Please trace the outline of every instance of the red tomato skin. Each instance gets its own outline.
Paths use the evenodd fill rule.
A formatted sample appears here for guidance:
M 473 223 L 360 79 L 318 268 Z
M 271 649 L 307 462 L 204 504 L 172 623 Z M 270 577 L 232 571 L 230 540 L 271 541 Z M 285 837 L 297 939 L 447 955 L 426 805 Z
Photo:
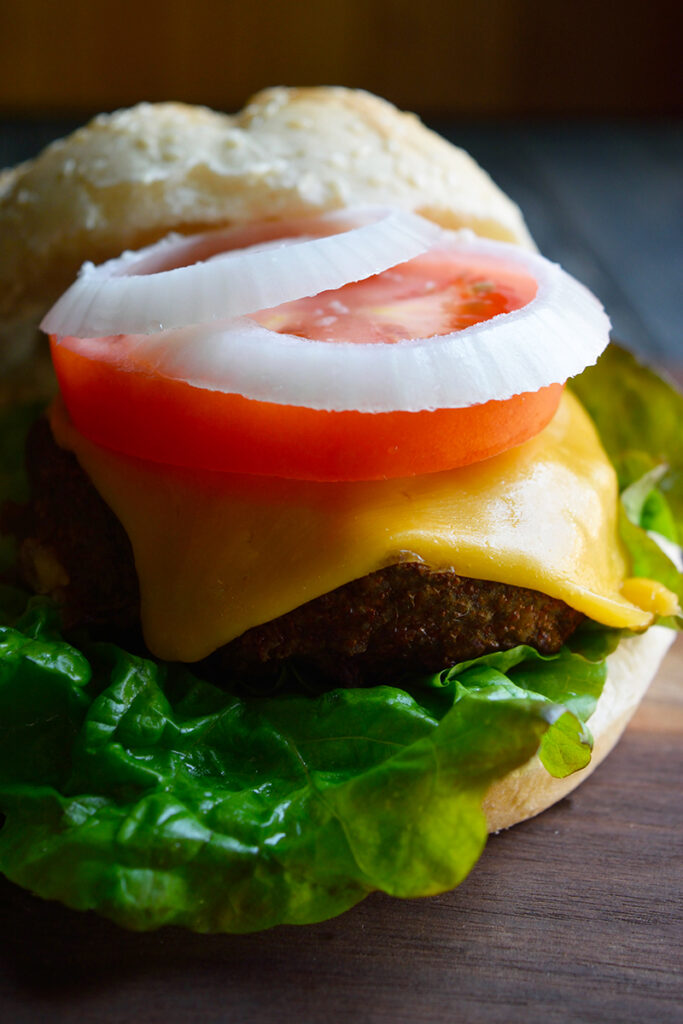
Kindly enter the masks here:
M 61 391 L 72 420 L 83 435 L 100 445 L 151 461 L 211 470 L 323 481 L 366 480 L 405 477 L 442 471 L 484 460 L 534 437 L 551 419 L 559 403 L 564 385 L 555 384 L 502 401 L 493 401 L 465 408 L 414 412 L 363 413 L 352 411 L 330 412 L 257 401 L 200 388 L 156 374 L 134 373 L 74 352 L 52 339 L 52 356 Z

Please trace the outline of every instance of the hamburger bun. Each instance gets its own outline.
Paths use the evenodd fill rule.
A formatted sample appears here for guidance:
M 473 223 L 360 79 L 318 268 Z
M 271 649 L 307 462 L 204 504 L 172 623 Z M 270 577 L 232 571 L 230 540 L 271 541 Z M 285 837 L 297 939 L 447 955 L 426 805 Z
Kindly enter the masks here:
M 130 109 L 100 115 L 68 137 L 52 143 L 38 157 L 0 174 L 0 325 L 6 336 L 27 343 L 44 311 L 70 283 L 84 260 L 99 262 L 151 242 L 173 231 L 186 233 L 261 219 L 281 219 L 363 203 L 389 203 L 418 213 L 447 228 L 469 227 L 477 234 L 534 248 L 519 209 L 464 150 L 454 147 L 411 115 L 362 90 L 323 87 L 291 89 L 280 87 L 259 92 L 234 116 L 180 103 L 142 103 Z M 492 786 L 484 805 L 490 831 L 501 830 L 541 812 L 580 784 L 612 749 L 630 719 L 675 635 L 670 629 L 655 628 L 627 640 L 608 659 L 608 682 L 589 725 L 596 743 L 588 767 L 562 780 L 550 776 L 537 757 Z M 45 364 L 36 360 L 32 372 L 45 380 Z
M 0 176 L 0 329 L 15 352 L 29 347 L 38 321 L 87 259 L 96 263 L 150 243 L 170 232 L 190 233 L 227 225 L 289 218 L 361 204 L 389 204 L 416 212 L 447 228 L 470 228 L 477 234 L 534 248 L 519 211 L 467 154 L 428 130 L 414 117 L 367 93 L 339 88 L 299 89 L 276 88 L 257 94 L 239 114 L 230 116 L 176 103 L 147 104 L 101 116 L 66 139 L 54 143 L 35 159 Z M 627 636 L 607 659 L 607 681 L 588 726 L 595 742 L 589 766 L 562 779 L 552 778 L 537 756 L 491 785 L 482 803 L 489 832 L 500 831 L 541 812 L 571 792 L 600 764 L 621 736 L 676 635 L 672 629 L 651 626 L 644 634 Z M 45 367 L 37 357 L 32 364 L 42 375 Z

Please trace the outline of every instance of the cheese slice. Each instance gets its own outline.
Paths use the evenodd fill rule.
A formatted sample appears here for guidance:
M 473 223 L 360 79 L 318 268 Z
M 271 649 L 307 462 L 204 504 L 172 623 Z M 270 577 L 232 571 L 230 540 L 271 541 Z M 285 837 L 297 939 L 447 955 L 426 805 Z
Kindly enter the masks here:
M 205 656 L 249 629 L 372 571 L 403 561 L 421 561 L 436 569 L 451 569 L 461 575 L 531 588 L 560 599 L 594 619 L 609 626 L 639 628 L 649 625 L 653 615 L 625 598 L 621 591 L 627 572 L 627 560 L 617 533 L 617 482 L 591 421 L 575 398 L 566 393 L 552 422 L 535 438 L 513 450 L 472 466 L 426 476 L 374 482 L 317 483 L 196 471 L 143 462 L 94 445 L 76 431 L 59 401 L 52 409 L 51 420 L 57 443 L 72 450 L 100 493 L 122 523 L 130 538 L 140 583 L 142 628 L 150 650 L 160 658 L 192 662 Z

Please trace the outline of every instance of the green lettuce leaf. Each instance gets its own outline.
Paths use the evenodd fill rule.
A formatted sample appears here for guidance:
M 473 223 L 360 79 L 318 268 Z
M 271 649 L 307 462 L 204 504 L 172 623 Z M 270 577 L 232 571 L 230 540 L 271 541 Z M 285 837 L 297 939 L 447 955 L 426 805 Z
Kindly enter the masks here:
M 588 368 L 571 382 L 571 386 L 593 419 L 606 451 L 617 470 L 622 492 L 654 470 L 642 503 L 655 488 L 668 507 L 667 523 L 662 517 L 660 501 L 657 516 L 659 528 L 647 521 L 650 513 L 641 506 L 637 521 L 647 529 L 655 529 L 676 542 L 683 540 L 683 396 L 674 385 L 640 362 L 631 353 L 612 343 L 593 367 Z
M 243 932 L 286 922 L 309 923 L 340 913 L 375 888 L 404 898 L 438 892 L 457 886 L 478 858 L 488 833 L 480 801 L 492 782 L 528 760 L 539 748 L 552 774 L 568 774 L 588 761 L 590 740 L 584 726 L 604 681 L 604 664 L 567 651 L 548 659 L 525 647 L 461 665 L 413 692 L 389 686 L 334 691 L 314 698 L 298 693 L 242 699 L 197 679 L 185 669 L 136 658 L 109 644 L 90 644 L 79 652 L 59 639 L 55 609 L 35 598 L 17 624 L 0 628 L 0 805 L 7 818 L 0 835 L 0 869 L 11 879 L 41 895 L 81 909 L 94 908 L 129 928 L 144 929 L 175 922 L 197 930 Z
M 668 466 L 660 464 L 639 477 L 622 491 L 621 500 L 625 513 L 630 521 L 647 531 L 654 531 L 675 543 L 678 539 L 678 533 L 671 507 L 657 487 L 666 474 Z
M 586 766 L 590 760 L 592 737 L 585 723 L 595 710 L 606 677 L 605 658 L 617 645 L 618 630 L 599 630 L 582 642 L 583 632 L 575 640 L 575 649 L 564 648 L 556 655 L 544 656 L 530 646 L 521 645 L 509 650 L 485 655 L 472 661 L 462 663 L 423 681 L 424 685 L 449 691 L 457 682 L 471 686 L 486 680 L 494 680 L 512 696 L 524 695 L 534 700 L 562 707 L 566 710 L 545 733 L 538 753 L 548 772 L 555 777 L 563 777 Z

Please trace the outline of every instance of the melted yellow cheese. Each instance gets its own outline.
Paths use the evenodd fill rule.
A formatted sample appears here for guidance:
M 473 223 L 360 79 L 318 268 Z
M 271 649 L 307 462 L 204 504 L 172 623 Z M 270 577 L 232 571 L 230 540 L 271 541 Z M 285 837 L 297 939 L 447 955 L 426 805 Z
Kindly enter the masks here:
M 641 608 L 659 616 L 676 616 L 682 614 L 676 595 L 659 582 L 646 578 L 639 577 L 626 579 L 622 587 L 622 595 L 630 601 L 636 604 Z
M 431 475 L 397 480 L 328 484 L 231 475 L 158 466 L 108 451 L 89 442 L 74 429 L 60 404 L 52 408 L 52 426 L 59 444 L 71 450 L 122 523 L 131 541 L 140 582 L 142 623 L 148 647 L 161 658 L 194 662 L 246 631 L 354 579 L 396 562 L 419 560 L 436 569 L 451 568 L 461 575 L 532 588 L 560 599 L 599 622 L 618 627 L 642 628 L 653 617 L 621 594 L 628 565 L 617 534 L 617 488 L 615 474 L 602 449 L 592 423 L 575 398 L 566 393 L 554 419 L 536 438 L 513 450 L 473 466 Z

